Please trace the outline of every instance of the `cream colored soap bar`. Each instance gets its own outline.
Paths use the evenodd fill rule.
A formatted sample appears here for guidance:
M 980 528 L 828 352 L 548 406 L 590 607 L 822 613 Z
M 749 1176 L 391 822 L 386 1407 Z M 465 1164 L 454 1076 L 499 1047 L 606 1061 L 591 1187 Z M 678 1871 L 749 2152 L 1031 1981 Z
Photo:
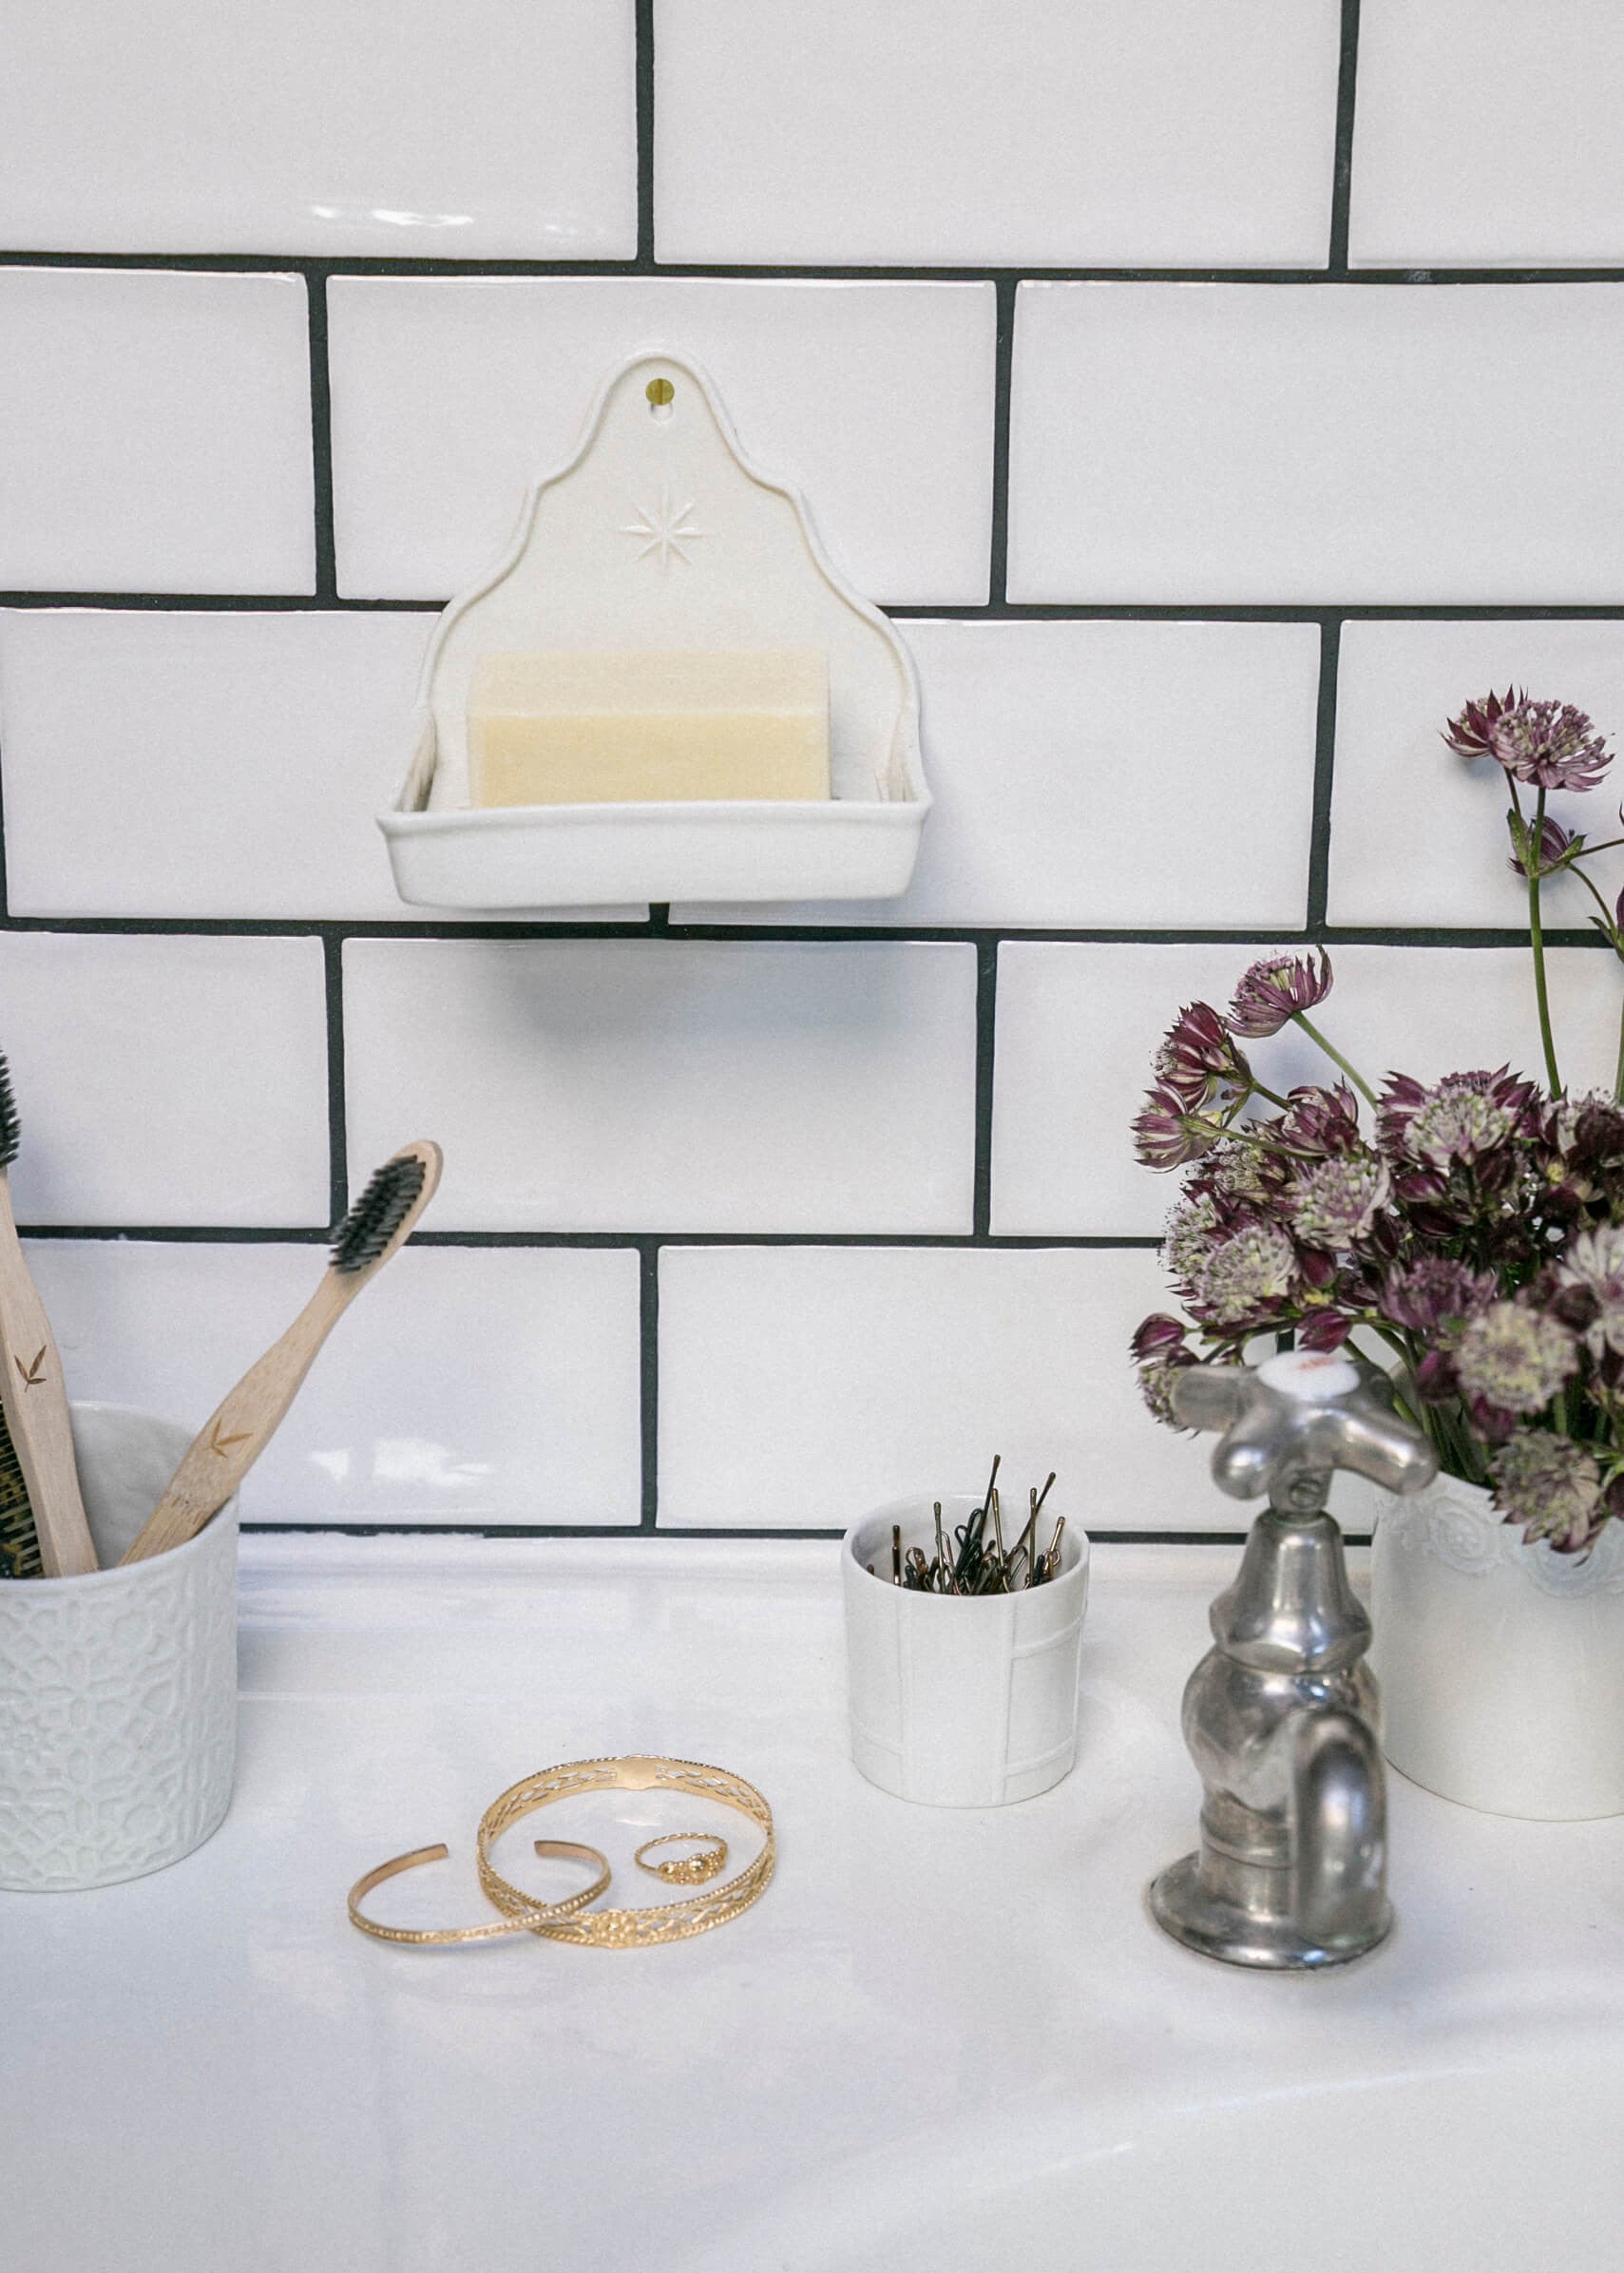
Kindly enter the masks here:
M 824 799 L 830 795 L 828 667 L 824 655 L 807 652 L 583 652 L 487 655 L 479 659 L 470 686 L 468 734 L 471 803 L 478 807 L 669 800 Z

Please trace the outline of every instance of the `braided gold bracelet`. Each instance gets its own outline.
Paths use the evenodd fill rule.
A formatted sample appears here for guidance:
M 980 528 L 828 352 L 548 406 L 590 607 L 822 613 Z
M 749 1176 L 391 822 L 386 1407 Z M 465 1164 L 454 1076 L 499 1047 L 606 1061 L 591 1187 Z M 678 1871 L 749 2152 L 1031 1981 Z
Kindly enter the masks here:
M 776 1858 L 772 1810 L 760 1793 L 740 1777 L 706 1765 L 657 1757 L 629 1756 L 568 1763 L 525 1778 L 498 1797 L 481 1819 L 477 1838 L 478 1870 L 483 1890 L 497 1908 L 542 1937 L 590 1946 L 628 1949 L 695 1936 L 730 1921 L 755 1903 L 772 1878 Z M 537 1917 L 535 1901 L 498 1874 L 488 1856 L 499 1836 L 526 1815 L 546 1805 L 583 1792 L 616 1789 L 639 1791 L 670 1789 L 726 1805 L 750 1818 L 765 1834 L 762 1849 L 745 1869 L 720 1885 L 683 1900 L 645 1908 L 602 1910 L 555 1918 Z

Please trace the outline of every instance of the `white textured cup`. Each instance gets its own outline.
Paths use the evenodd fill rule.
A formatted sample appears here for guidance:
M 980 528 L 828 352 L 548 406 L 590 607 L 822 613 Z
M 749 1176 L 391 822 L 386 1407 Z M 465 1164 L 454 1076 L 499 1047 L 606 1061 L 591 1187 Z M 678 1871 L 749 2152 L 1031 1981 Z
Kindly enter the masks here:
M 87 1888 L 141 1876 L 179 1860 L 206 1840 L 226 1813 L 231 1794 L 236 1743 L 236 1500 L 190 1542 L 126 1568 L 114 1567 L 156 1504 L 192 1438 L 188 1429 L 130 1408 L 81 1403 L 72 1407 L 74 1442 L 86 1511 L 102 1569 L 88 1576 L 0 1582 L 0 1887 L 26 1892 Z
M 847 1532 L 842 1550 L 852 1758 L 868 1780 L 905 1800 L 943 1806 L 993 1806 L 1036 1796 L 1063 1779 L 1075 1760 L 1080 1641 L 1088 1591 L 1089 1541 L 1069 1523 L 1062 1539 L 1060 1574 L 1041 1586 L 974 1597 L 941 1596 L 896 1586 L 889 1577 L 892 1526 L 900 1524 L 905 1547 L 933 1548 L 933 1501 L 914 1498 L 876 1510 Z M 965 1521 L 981 1496 L 961 1493 L 942 1497 L 944 1527 L 949 1531 Z

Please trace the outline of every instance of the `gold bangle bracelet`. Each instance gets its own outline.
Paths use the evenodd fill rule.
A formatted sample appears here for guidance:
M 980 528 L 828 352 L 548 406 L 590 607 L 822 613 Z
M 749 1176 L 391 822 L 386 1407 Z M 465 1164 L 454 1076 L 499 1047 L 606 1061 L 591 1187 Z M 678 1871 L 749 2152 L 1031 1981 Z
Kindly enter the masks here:
M 449 1858 L 449 1849 L 443 1843 L 429 1845 L 388 1861 L 363 1875 L 349 1891 L 348 1911 L 352 1923 L 366 1935 L 382 1940 L 416 1946 L 440 1946 L 489 1939 L 522 1931 L 539 1931 L 543 1921 L 561 1920 L 586 1906 L 606 1889 L 611 1880 L 611 1868 L 602 1851 L 579 1843 L 563 1841 L 536 1842 L 537 1853 L 597 1864 L 598 1875 L 591 1884 L 556 1903 L 543 1904 L 532 1898 L 519 1897 L 516 1905 L 505 1905 L 507 1914 L 496 1922 L 447 1929 L 408 1929 L 385 1925 L 366 1917 L 359 1908 L 362 1899 L 379 1884 L 416 1866 Z
M 489 1805 L 480 1823 L 477 1843 L 479 1881 L 491 1902 L 511 1919 L 528 1911 L 531 1930 L 541 1937 L 590 1946 L 617 1948 L 638 1947 L 696 1936 L 731 1920 L 754 1904 L 771 1880 L 775 1862 L 775 1839 L 771 1808 L 761 1794 L 740 1777 L 706 1765 L 649 1756 L 629 1756 L 568 1763 L 521 1780 Z M 678 1901 L 640 1909 L 610 1909 L 542 1921 L 534 1919 L 535 1901 L 502 1877 L 489 1861 L 489 1850 L 501 1835 L 526 1815 L 546 1805 L 580 1793 L 616 1789 L 638 1791 L 672 1789 L 724 1805 L 749 1817 L 765 1834 L 761 1850 L 746 1868 L 723 1884 Z

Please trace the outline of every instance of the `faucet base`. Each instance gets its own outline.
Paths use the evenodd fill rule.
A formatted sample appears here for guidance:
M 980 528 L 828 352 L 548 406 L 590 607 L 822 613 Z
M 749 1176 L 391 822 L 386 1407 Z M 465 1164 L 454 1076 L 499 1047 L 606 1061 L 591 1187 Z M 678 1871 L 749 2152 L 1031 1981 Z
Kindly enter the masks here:
M 1255 1969 L 1312 1971 L 1353 1960 L 1380 1945 L 1392 1927 L 1393 1912 L 1386 1903 L 1361 1932 L 1329 1943 L 1306 1936 L 1289 1918 L 1246 1908 L 1213 1892 L 1202 1878 L 1200 1853 L 1191 1853 L 1159 1874 L 1147 1888 L 1147 1900 L 1154 1920 L 1174 1939 L 1203 1957 Z

